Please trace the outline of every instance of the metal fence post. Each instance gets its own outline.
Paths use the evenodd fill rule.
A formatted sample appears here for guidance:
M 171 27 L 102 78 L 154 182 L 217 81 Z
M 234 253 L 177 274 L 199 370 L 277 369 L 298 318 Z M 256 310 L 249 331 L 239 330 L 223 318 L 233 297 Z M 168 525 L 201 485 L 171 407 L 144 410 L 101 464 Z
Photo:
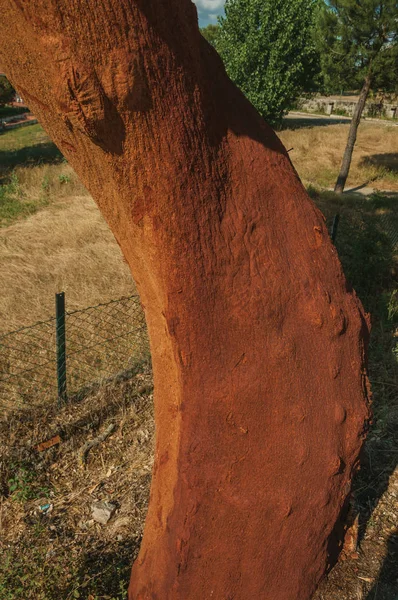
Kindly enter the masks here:
M 332 242 L 335 243 L 335 242 L 337 235 L 338 226 L 340 218 L 340 214 L 336 214 L 333 220 L 331 231 L 330 235 L 331 235 Z
M 65 292 L 56 293 L 56 341 L 57 363 L 57 375 L 58 397 L 58 404 L 59 406 L 67 400 L 66 378 L 66 340 L 65 317 Z

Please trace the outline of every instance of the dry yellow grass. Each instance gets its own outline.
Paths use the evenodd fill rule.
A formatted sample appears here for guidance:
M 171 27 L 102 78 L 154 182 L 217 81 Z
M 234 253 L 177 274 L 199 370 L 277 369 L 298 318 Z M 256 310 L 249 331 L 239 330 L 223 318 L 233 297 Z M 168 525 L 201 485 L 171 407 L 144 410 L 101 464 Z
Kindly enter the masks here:
M 338 125 L 320 126 L 284 130 L 278 134 L 287 149 L 294 148 L 290 153 L 291 159 L 304 183 L 327 187 L 334 186 L 338 174 L 348 134 L 349 124 L 336 124 Z M 364 184 L 382 190 L 398 191 L 398 127 L 373 124 L 361 123 L 359 128 L 357 141 L 354 151 L 353 159 L 347 184 L 347 188 L 359 186 Z
M 54 293 L 65 290 L 68 310 L 85 307 L 133 293 L 135 289 L 131 275 L 114 238 L 92 199 L 88 195 L 58 201 L 28 218 L 0 231 L 0 329 L 3 333 L 54 315 Z M 27 177 L 26 185 L 30 184 Z
M 68 197 L 88 195 L 87 191 L 70 165 L 66 161 L 58 164 L 45 164 L 33 166 L 20 166 L 15 168 L 14 172 L 18 180 L 20 190 L 25 197 L 32 201 L 38 200 L 45 194 L 51 200 Z

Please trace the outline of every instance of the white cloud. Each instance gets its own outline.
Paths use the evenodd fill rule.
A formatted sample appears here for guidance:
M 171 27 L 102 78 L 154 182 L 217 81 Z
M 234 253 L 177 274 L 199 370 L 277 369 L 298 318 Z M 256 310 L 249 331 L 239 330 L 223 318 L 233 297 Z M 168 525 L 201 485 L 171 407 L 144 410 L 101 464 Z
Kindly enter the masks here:
M 198 8 L 203 10 L 204 11 L 214 13 L 220 12 L 223 7 L 225 3 L 225 0 L 194 0 Z
M 223 11 L 225 0 L 193 0 L 197 6 L 199 18 L 199 22 L 200 26 L 205 26 L 210 23 L 213 23 L 217 21 L 217 16 L 221 15 Z

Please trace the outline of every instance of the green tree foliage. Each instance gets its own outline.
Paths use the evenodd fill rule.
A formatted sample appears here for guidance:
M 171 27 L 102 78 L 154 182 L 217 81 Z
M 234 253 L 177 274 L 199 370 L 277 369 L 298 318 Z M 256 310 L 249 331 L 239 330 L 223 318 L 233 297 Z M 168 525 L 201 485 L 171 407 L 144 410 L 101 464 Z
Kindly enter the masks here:
M 398 95 L 398 43 L 390 45 L 381 51 L 378 57 L 378 68 L 377 72 L 374 72 L 373 81 L 373 89 Z
M 388 91 L 394 91 L 398 66 L 397 41 L 398 7 L 397 0 L 321 0 L 317 14 L 315 32 L 316 46 L 319 52 L 325 91 L 330 93 L 346 89 L 355 89 L 362 88 L 364 80 L 370 75 L 372 88 L 380 86 Z
M 209 25 L 203 28 L 200 29 L 201 33 L 209 43 L 215 47 L 220 28 L 219 25 L 209 24 Z
M 276 125 L 293 105 L 295 100 L 304 90 L 310 91 L 318 68 L 318 59 L 311 33 L 317 0 L 238 0 L 226 0 L 225 9 L 225 17 L 220 17 L 220 29 L 216 39 L 216 48 L 224 61 L 228 74 L 268 122 Z
M 0 106 L 2 106 L 11 102 L 15 94 L 15 91 L 5 76 L 0 76 Z

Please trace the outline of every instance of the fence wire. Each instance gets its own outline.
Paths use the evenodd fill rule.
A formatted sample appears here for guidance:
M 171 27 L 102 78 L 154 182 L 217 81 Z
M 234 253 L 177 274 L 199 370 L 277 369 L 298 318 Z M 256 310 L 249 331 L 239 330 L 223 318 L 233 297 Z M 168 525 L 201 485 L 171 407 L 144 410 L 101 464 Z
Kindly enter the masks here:
M 66 346 L 66 387 L 68 398 L 84 389 L 127 372 L 139 361 L 148 355 L 148 341 L 145 320 L 138 296 L 130 296 L 83 309 L 65 313 Z M 57 376 L 56 317 L 0 336 L 0 408 L 41 403 L 50 399 L 57 400 Z

